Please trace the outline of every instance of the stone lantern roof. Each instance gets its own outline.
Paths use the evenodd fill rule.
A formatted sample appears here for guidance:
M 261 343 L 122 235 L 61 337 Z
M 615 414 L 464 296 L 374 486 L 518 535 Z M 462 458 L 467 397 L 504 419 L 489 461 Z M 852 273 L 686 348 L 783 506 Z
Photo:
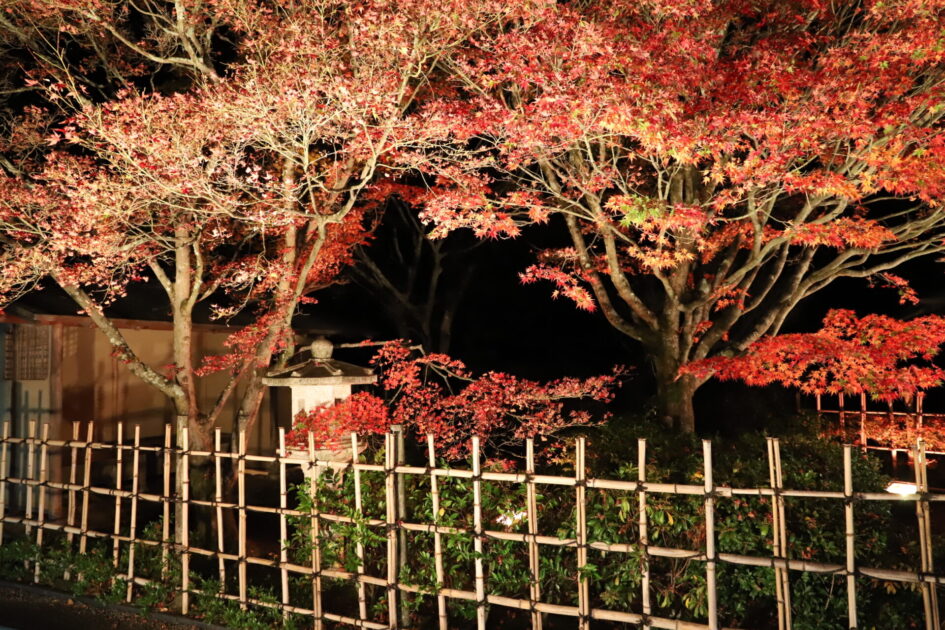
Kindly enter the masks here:
M 264 385 L 273 386 L 291 387 L 311 385 L 363 385 L 376 383 L 377 377 L 370 368 L 359 366 L 331 358 L 334 345 L 324 337 L 318 337 L 309 347 L 310 358 L 305 361 L 293 364 L 277 370 L 270 371 L 262 381 Z

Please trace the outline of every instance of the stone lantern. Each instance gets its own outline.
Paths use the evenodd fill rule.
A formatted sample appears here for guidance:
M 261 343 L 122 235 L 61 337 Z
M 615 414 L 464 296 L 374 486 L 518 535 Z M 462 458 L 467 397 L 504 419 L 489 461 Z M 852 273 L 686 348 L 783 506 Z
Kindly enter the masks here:
M 371 369 L 332 359 L 333 343 L 324 337 L 319 337 L 309 345 L 310 356 L 308 360 L 269 372 L 262 382 L 269 387 L 289 387 L 291 394 L 291 414 L 294 419 L 299 412 L 311 410 L 318 406 L 334 404 L 350 396 L 354 385 L 368 385 L 376 383 L 377 378 Z M 316 459 L 324 461 L 350 461 L 352 457 L 351 448 L 346 447 L 335 450 L 321 449 L 315 451 Z M 308 461 L 309 455 L 308 450 L 287 448 L 287 457 Z M 302 466 L 307 478 L 321 472 Z M 340 443 L 345 445 L 348 435 L 338 436 Z

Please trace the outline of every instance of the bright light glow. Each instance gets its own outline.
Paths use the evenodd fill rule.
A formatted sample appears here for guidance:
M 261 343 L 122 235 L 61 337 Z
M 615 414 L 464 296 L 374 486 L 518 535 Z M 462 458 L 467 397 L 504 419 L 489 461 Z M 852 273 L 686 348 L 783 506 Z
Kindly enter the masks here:
M 904 496 L 914 494 L 917 492 L 917 487 L 915 483 L 901 482 L 896 481 L 889 484 L 886 488 L 887 492 Z
M 497 517 L 496 522 L 505 526 L 511 526 L 525 518 L 527 514 L 525 510 L 509 514 L 504 514 Z

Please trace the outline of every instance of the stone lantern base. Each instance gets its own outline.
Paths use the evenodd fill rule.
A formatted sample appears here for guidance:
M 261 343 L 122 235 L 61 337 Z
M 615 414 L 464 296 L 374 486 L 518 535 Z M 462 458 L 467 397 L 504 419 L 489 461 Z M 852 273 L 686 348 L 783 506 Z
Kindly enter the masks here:
M 299 448 L 287 447 L 285 460 L 301 464 L 302 473 L 306 480 L 318 479 L 329 467 L 317 464 L 311 466 L 309 450 Z M 351 447 L 335 449 L 314 449 L 315 462 L 338 462 L 347 463 L 353 460 Z M 359 455 L 366 448 L 366 444 L 359 444 Z

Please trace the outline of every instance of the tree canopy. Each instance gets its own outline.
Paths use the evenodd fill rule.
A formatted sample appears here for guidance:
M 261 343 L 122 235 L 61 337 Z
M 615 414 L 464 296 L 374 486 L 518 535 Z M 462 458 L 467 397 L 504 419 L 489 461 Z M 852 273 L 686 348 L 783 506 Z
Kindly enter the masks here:
M 945 112 L 945 13 L 942 2 L 696 1 L 686 2 L 586 2 L 549 5 L 539 17 L 480 41 L 450 62 L 457 86 L 471 96 L 467 101 L 429 104 L 441 118 L 462 117 L 469 122 L 431 173 L 437 178 L 421 213 L 440 234 L 467 227 L 483 236 L 514 237 L 526 226 L 558 221 L 567 226 L 570 244 L 543 252 L 522 277 L 525 282 L 545 280 L 583 309 L 599 309 L 612 326 L 644 345 L 655 366 L 663 417 L 688 431 L 693 429 L 692 393 L 708 376 L 678 372 L 687 362 L 741 354 L 765 336 L 778 333 L 797 303 L 843 277 L 870 279 L 908 293 L 903 280 L 889 272 L 907 260 L 941 253 L 945 236 L 945 137 L 941 123 Z
M 195 427 L 207 427 L 219 410 L 197 410 L 193 384 L 200 374 L 222 369 L 247 382 L 240 407 L 244 425 L 259 411 L 262 371 L 286 358 L 292 315 L 308 294 L 336 279 L 373 224 L 364 220 L 395 192 L 415 207 L 435 238 L 466 227 L 482 238 L 516 237 L 525 226 L 559 223 L 569 236 L 566 246 L 544 250 L 522 276 L 524 282 L 547 281 L 583 309 L 600 311 L 612 327 L 643 345 L 655 366 L 662 417 L 687 431 L 694 428 L 692 396 L 710 373 L 680 369 L 692 362 L 743 355 L 766 336 L 778 334 L 797 304 L 840 278 L 863 278 L 912 295 L 893 270 L 904 262 L 945 250 L 945 81 L 945 4 L 940 0 L 870 0 L 846 3 L 794 0 L 443 1 L 413 0 L 258 2 L 253 0 L 185 1 L 14 0 L 0 17 L 1 63 L 11 71 L 2 94 L 9 133 L 0 146 L 0 227 L 3 290 L 9 298 L 52 279 L 88 313 L 140 376 L 166 393 Z M 175 370 L 169 377 L 138 361 L 102 309 L 130 283 L 148 278 L 164 288 L 175 327 Z M 232 340 L 232 356 L 195 359 L 190 337 L 194 305 L 213 300 L 221 316 L 250 311 L 256 323 Z

